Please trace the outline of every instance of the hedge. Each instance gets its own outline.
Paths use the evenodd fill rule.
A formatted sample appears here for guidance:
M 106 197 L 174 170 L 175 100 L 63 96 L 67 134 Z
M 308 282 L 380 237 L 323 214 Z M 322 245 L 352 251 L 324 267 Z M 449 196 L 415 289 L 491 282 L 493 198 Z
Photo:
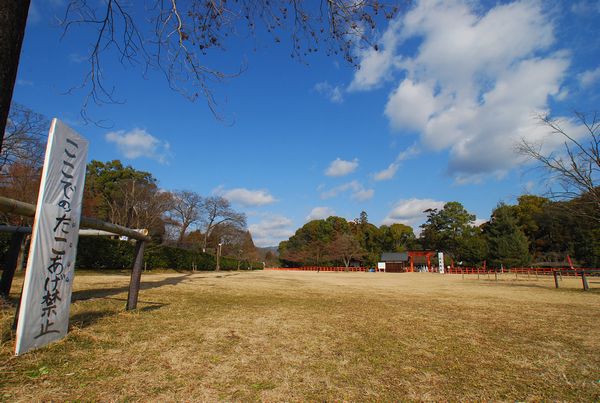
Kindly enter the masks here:
M 128 269 L 132 266 L 135 243 L 122 241 L 105 237 L 91 237 L 80 237 L 76 262 L 76 268 L 93 269 Z M 214 255 L 206 253 L 163 245 L 150 244 L 146 246 L 144 255 L 145 269 L 156 269 L 192 270 L 195 266 L 198 270 L 216 270 L 216 259 Z M 0 265 L 3 265 L 4 259 L 10 243 L 10 235 L 0 233 Z M 221 270 L 237 270 L 239 260 L 226 257 L 221 257 Z M 258 262 L 251 262 L 251 269 L 262 269 L 262 264 Z M 240 263 L 240 268 L 247 268 L 248 264 L 245 260 Z

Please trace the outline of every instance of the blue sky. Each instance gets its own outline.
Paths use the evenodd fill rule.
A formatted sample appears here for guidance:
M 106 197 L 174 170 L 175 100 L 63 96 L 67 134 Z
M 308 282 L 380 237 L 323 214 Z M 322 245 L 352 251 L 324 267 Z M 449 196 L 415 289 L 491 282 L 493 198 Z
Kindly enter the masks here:
M 87 71 L 86 55 L 91 38 L 89 31 L 76 30 L 61 40 L 55 17 L 64 15 L 66 0 L 33 0 L 20 65 L 14 100 L 50 117 L 60 118 L 90 140 L 90 159 L 106 160 L 119 159 L 135 168 L 152 172 L 165 190 L 188 189 L 207 195 L 217 194 L 229 198 L 236 208 L 245 212 L 257 246 L 277 245 L 308 220 L 335 214 L 352 220 L 365 210 L 375 225 L 403 222 L 418 229 L 425 208 L 440 207 L 447 201 L 459 201 L 480 220 L 486 220 L 499 201 L 512 202 L 524 192 L 542 193 L 544 188 L 525 160 L 514 153 L 514 144 L 522 138 L 542 142 L 548 152 L 561 146 L 535 119 L 540 112 L 564 119 L 564 125 L 576 136 L 584 132 L 571 118 L 573 110 L 588 111 L 598 110 L 600 79 L 600 1 L 586 1 L 416 1 L 394 20 L 377 28 L 378 50 L 355 50 L 361 67 L 358 71 L 342 60 L 320 53 L 306 58 L 307 65 L 291 60 L 288 42 L 276 44 L 271 36 L 259 34 L 255 39 L 234 41 L 227 52 L 213 53 L 211 61 L 233 73 L 244 63 L 247 71 L 214 88 L 225 121 L 216 120 L 201 99 L 193 104 L 170 89 L 161 75 L 152 71 L 143 78 L 137 66 L 124 66 L 109 57 L 104 60 L 104 75 L 124 104 L 89 107 L 90 116 L 110 122 L 109 129 L 83 123 L 79 114 L 86 94 L 82 90 L 66 91 L 80 85 Z

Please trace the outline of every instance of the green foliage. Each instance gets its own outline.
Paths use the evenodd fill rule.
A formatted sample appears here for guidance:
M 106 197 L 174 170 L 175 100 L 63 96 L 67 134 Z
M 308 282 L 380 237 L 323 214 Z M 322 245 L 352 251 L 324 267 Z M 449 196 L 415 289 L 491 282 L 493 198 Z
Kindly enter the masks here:
M 469 227 L 458 240 L 456 254 L 457 252 L 457 258 L 466 266 L 476 266 L 481 265 L 483 261 L 487 259 L 488 251 L 488 243 L 482 231 L 479 227 Z
M 501 204 L 493 211 L 491 222 L 486 228 L 489 248 L 489 265 L 493 267 L 521 267 L 529 265 L 531 261 L 531 256 L 529 252 L 529 242 L 523 231 L 518 226 L 514 207 Z
M 76 267 L 80 267 L 94 269 L 121 269 L 130 268 L 133 262 L 134 246 L 133 242 L 126 242 L 98 236 L 89 236 L 87 237 L 80 237 L 77 250 Z
M 457 202 L 449 202 L 444 205 L 443 210 L 431 209 L 427 210 L 428 215 L 427 220 L 422 226 L 421 240 L 424 248 L 432 250 L 441 250 L 452 256 L 458 257 L 458 251 L 462 241 L 461 239 L 469 230 L 476 217 L 465 209 L 461 203 Z
M 383 248 L 380 242 L 381 237 L 379 229 L 374 225 L 370 223 L 360 223 L 355 227 L 356 235 L 362 248 L 367 252 L 365 256 L 365 264 L 369 266 L 375 266 L 379 260 L 383 251 Z
M 350 227 L 344 218 L 336 217 L 330 217 L 325 220 L 312 220 L 296 231 L 296 233 L 286 241 L 281 243 L 279 248 L 282 259 L 286 265 L 294 265 L 300 263 L 311 265 L 320 265 L 326 263 L 326 247 L 334 238 L 336 234 L 336 229 L 341 232 Z
M 96 269 L 129 269 L 133 263 L 134 243 L 111 239 L 104 237 L 81 237 L 79 243 L 76 264 L 77 268 Z M 146 249 L 144 254 L 145 268 L 150 269 L 160 269 L 191 270 L 194 266 L 199 270 L 215 270 L 216 264 L 215 256 L 207 253 L 163 245 L 155 245 L 149 244 Z M 221 257 L 221 270 L 234 270 L 238 268 L 238 260 L 226 257 Z M 262 264 L 258 262 L 250 262 L 245 261 L 240 264 L 239 268 L 247 268 L 249 263 L 253 269 L 262 269 Z
M 289 240 L 281 242 L 279 246 L 280 257 L 284 265 L 291 266 L 300 264 L 309 265 L 347 265 L 349 257 L 360 261 L 364 265 L 373 266 L 379 261 L 382 252 L 395 251 L 402 251 L 415 246 L 415 237 L 411 227 L 401 224 L 384 225 L 379 228 L 368 222 L 367 214 L 363 211 L 357 220 L 349 222 L 343 218 L 332 216 L 325 219 L 311 221 L 299 229 Z M 357 241 L 352 241 L 349 237 Z
M 412 227 L 403 224 L 395 223 L 389 226 L 383 225 L 379 227 L 381 250 L 388 252 L 403 252 L 409 249 L 413 249 L 416 243 L 416 239 Z

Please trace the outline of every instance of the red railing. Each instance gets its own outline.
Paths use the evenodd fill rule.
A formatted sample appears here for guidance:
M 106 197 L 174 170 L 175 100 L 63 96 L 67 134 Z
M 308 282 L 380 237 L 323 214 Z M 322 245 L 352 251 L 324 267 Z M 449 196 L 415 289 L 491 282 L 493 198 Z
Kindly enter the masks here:
M 353 272 L 364 272 L 368 271 L 368 267 L 328 267 L 309 266 L 305 267 L 283 268 L 266 268 L 265 270 L 293 271 L 311 271 L 332 272 L 346 272 L 344 271 Z
M 578 268 L 574 269 L 568 268 L 523 268 L 497 269 L 470 267 L 455 267 L 445 269 L 445 274 L 477 274 L 484 275 L 496 273 L 501 274 L 512 274 L 543 275 L 551 276 L 556 271 L 565 276 L 581 276 L 581 270 L 592 271 L 600 271 L 600 269 L 584 269 Z M 281 267 L 275 268 L 267 268 L 264 270 L 289 271 L 338 272 L 366 272 L 370 269 L 367 267 L 343 267 L 308 266 L 302 267 L 285 268 Z M 437 268 L 433 267 L 433 272 L 437 272 Z
M 600 269 L 564 268 L 521 268 L 497 269 L 470 267 L 463 267 L 459 268 L 456 267 L 452 268 L 446 268 L 446 274 L 480 274 L 480 275 L 497 273 L 500 274 L 516 274 L 539 275 L 546 275 L 551 276 L 555 271 L 565 276 L 581 276 L 581 270 L 590 271 L 598 271 Z

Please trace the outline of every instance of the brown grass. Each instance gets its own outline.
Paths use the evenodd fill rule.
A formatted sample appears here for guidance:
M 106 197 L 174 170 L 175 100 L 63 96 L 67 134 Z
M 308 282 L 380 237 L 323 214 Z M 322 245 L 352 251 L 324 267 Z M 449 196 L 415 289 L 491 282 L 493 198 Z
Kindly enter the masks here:
M 11 307 L 0 307 L 0 400 L 13 401 L 50 400 L 152 401 L 281 400 L 570 400 L 591 401 L 600 399 L 600 283 L 591 278 L 592 292 L 579 292 L 577 279 L 563 279 L 564 289 L 554 290 L 550 279 L 503 278 L 498 282 L 472 276 L 463 280 L 460 275 L 266 272 L 259 272 L 144 275 L 139 311 L 124 312 L 128 276 L 118 275 L 88 275 L 76 277 L 69 336 L 62 341 L 20 357 L 13 357 L 14 340 L 10 338 Z

